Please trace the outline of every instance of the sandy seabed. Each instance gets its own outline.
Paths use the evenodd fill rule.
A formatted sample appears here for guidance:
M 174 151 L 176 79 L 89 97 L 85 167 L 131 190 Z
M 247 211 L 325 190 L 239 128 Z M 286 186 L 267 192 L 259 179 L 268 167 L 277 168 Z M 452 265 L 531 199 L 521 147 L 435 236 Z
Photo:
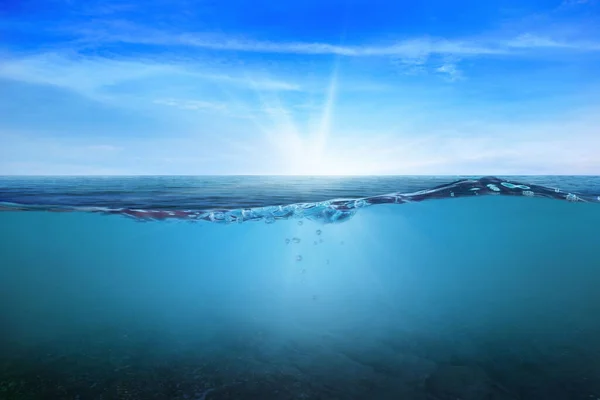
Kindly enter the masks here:
M 290 400 L 295 399 L 356 399 L 477 400 L 600 399 L 600 364 L 596 345 L 584 347 L 538 348 L 533 341 L 516 343 L 501 339 L 471 338 L 463 341 L 415 332 L 388 332 L 388 335 L 361 340 L 359 332 L 336 335 L 332 333 L 309 338 L 282 338 L 259 329 L 236 330 L 232 329 L 213 333 L 218 339 L 216 348 L 210 342 L 152 332 L 137 332 L 108 329 L 75 334 L 35 345 L 3 344 L 0 377 L 0 398 L 4 400 L 21 399 L 175 399 L 199 400 L 254 399 Z

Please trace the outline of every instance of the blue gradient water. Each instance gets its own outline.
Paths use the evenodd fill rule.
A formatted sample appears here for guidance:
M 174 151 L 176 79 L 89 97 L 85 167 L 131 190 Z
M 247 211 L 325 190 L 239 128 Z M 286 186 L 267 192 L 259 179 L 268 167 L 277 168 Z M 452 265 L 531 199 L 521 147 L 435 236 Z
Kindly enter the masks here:
M 426 189 L 455 180 L 451 177 L 337 178 L 247 178 L 161 178 L 3 178 L 0 182 L 0 197 L 7 211 L 0 212 L 0 352 L 0 399 L 109 399 L 587 399 L 600 397 L 600 255 L 599 248 L 600 204 L 521 196 L 475 196 L 363 207 L 342 223 L 295 217 L 270 223 L 250 221 L 230 224 L 153 221 L 145 224 L 122 216 L 82 212 L 19 211 L 6 205 L 39 205 L 118 208 L 187 209 L 235 208 L 361 197 Z M 555 187 L 593 199 L 600 193 L 599 177 L 519 177 L 516 181 Z

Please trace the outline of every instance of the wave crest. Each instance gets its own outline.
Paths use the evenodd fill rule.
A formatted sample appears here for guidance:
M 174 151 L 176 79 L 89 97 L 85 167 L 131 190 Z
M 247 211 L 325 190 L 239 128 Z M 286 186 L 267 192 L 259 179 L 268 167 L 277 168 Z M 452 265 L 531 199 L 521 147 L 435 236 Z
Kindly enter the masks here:
M 396 193 L 353 199 L 333 199 L 327 201 L 251 208 L 200 210 L 162 210 L 148 209 L 47 205 L 27 205 L 4 202 L 0 202 L 0 211 L 39 211 L 62 212 L 87 212 L 130 217 L 140 221 L 183 220 L 193 222 L 202 221 L 227 224 L 251 221 L 263 221 L 267 223 L 294 218 L 305 218 L 324 223 L 337 223 L 346 221 L 353 217 L 359 209 L 378 204 L 402 204 L 437 199 L 493 195 L 538 197 L 575 202 L 589 202 L 600 203 L 600 196 L 583 195 L 539 185 L 526 184 L 492 177 L 483 177 L 478 179 L 464 179 L 429 189 L 410 193 Z

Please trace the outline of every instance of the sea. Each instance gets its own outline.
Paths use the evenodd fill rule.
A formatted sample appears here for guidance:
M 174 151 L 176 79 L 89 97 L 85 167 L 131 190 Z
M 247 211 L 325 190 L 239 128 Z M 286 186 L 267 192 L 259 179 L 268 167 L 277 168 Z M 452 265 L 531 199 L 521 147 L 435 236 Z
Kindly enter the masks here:
M 600 399 L 600 176 L 371 176 L 357 177 L 211 176 L 8 177 L 0 177 L 0 400 L 72 399 L 273 400 L 596 400 Z

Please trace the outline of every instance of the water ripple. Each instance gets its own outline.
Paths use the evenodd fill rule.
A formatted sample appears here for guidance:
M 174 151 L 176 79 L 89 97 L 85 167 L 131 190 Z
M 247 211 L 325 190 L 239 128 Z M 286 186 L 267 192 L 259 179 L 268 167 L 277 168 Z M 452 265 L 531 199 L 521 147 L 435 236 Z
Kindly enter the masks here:
M 578 194 L 544 186 L 531 184 L 525 184 L 493 177 L 484 177 L 477 179 L 464 179 L 429 189 L 410 193 L 393 193 L 356 199 L 334 199 L 318 202 L 235 209 L 189 210 L 111 207 L 58 205 L 27 205 L 0 201 L 0 211 L 16 211 L 89 212 L 110 215 L 122 215 L 142 221 L 186 220 L 192 222 L 202 221 L 225 224 L 238 223 L 250 221 L 263 221 L 267 223 L 294 218 L 304 218 L 325 223 L 338 223 L 346 221 L 353 217 L 359 209 L 380 204 L 402 204 L 437 199 L 494 195 L 548 198 L 573 202 L 587 202 L 600 203 L 600 196 Z

